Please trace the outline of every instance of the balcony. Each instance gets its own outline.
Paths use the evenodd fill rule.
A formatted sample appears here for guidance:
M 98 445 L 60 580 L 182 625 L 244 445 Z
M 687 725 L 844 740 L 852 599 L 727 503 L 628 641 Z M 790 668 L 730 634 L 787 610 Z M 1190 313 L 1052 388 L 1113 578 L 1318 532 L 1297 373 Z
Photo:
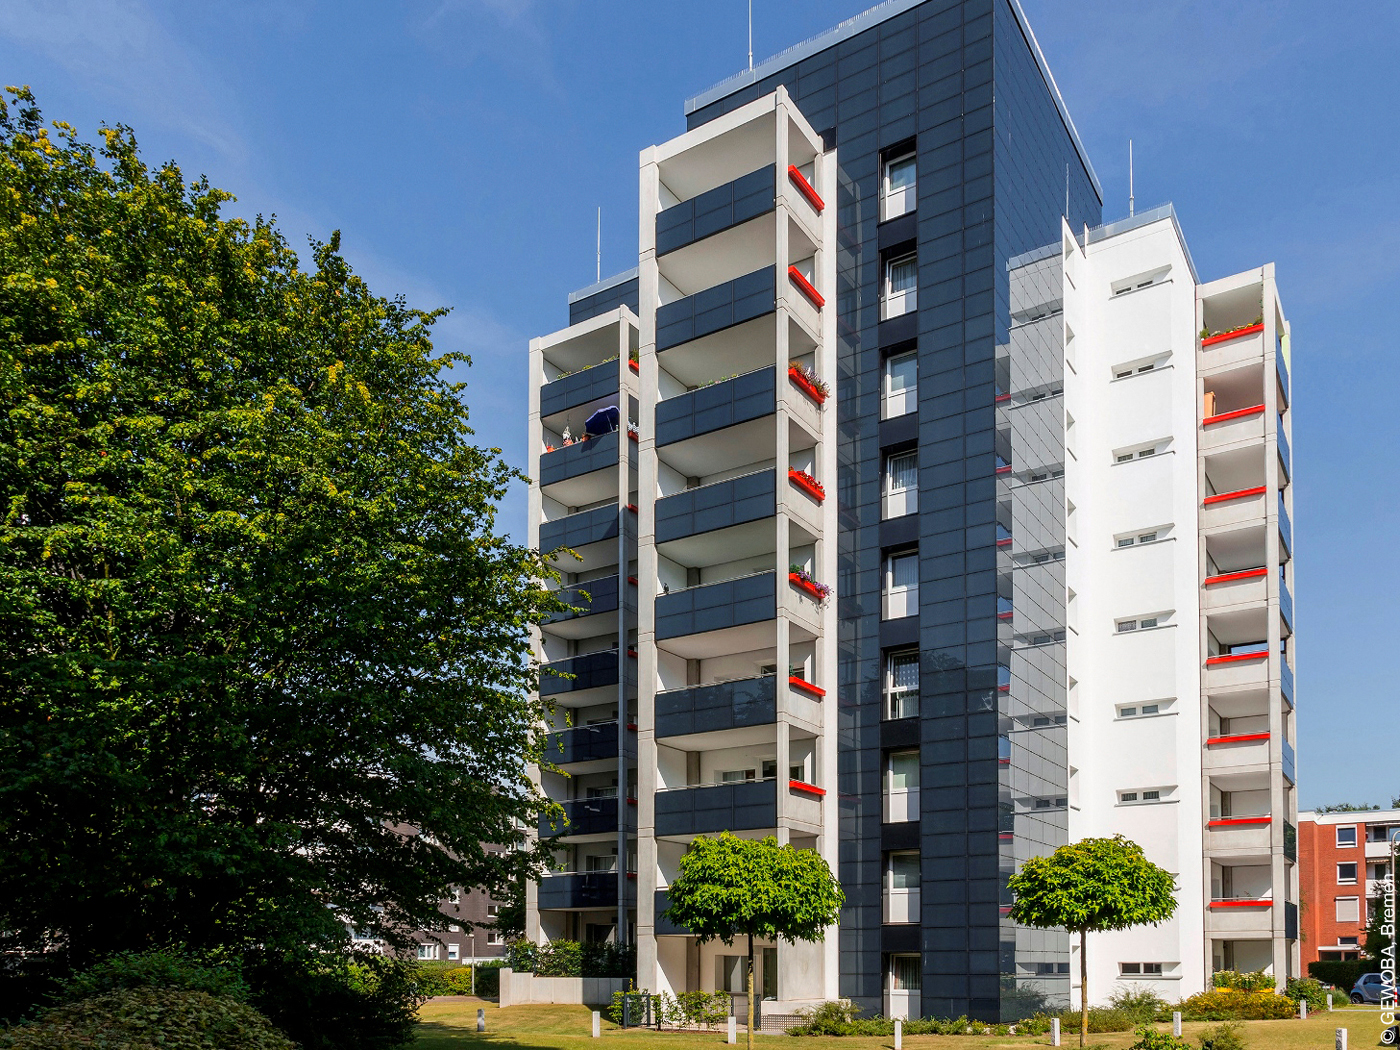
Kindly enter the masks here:
M 775 620 L 777 607 L 776 574 L 770 570 L 716 583 L 692 587 L 657 596 L 655 606 L 656 639 L 661 640 L 719 631 Z M 762 644 L 752 644 L 747 649 L 762 648 Z
M 771 164 L 660 212 L 656 218 L 656 249 L 658 256 L 667 255 L 703 239 L 733 228 L 775 210 L 776 165 Z
M 618 507 L 616 503 L 564 516 L 542 523 L 539 532 L 539 547 L 544 553 L 565 548 L 579 555 L 582 561 L 566 557 L 562 564 L 570 571 L 588 571 L 618 564 L 618 537 L 620 520 L 625 520 L 627 532 L 626 540 L 631 551 L 635 551 L 635 515 L 624 507 L 626 518 L 620 519 Z
M 1208 738 L 1206 742 L 1207 749 L 1203 759 L 1203 767 L 1206 772 L 1227 771 L 1245 766 L 1267 765 L 1269 761 L 1269 742 L 1272 734 L 1264 732 L 1229 733 Z
M 614 358 L 556 379 L 542 386 L 540 390 L 540 416 L 547 417 L 600 400 L 610 398 L 616 403 L 620 387 L 618 359 Z
M 1286 659 L 1280 661 L 1280 689 L 1282 694 L 1287 700 L 1290 706 L 1294 706 L 1294 675 Z
M 538 470 L 540 487 L 543 494 L 566 506 L 584 506 L 617 496 L 617 478 L 615 472 L 620 463 L 619 448 L 622 431 L 614 432 L 558 448 L 541 456 Z M 636 466 L 636 442 L 628 440 L 628 465 Z
M 688 928 L 681 927 L 663 917 L 663 913 L 669 908 L 669 892 L 665 889 L 657 889 L 654 895 L 654 934 L 658 936 L 679 935 L 690 935 Z
M 1263 649 L 1224 653 L 1207 657 L 1206 662 L 1206 683 L 1208 691 L 1266 684 L 1268 679 L 1268 649 Z
M 688 555 L 687 550 L 697 545 L 677 542 L 699 535 L 747 526 L 773 518 L 776 513 L 776 472 L 771 468 L 677 493 L 657 500 L 655 504 L 655 532 L 657 545 L 673 545 L 661 549 L 664 555 L 687 565 L 712 564 L 737 557 L 732 554 L 703 563 Z M 775 540 L 771 537 L 768 541 L 770 548 Z
M 1268 569 L 1262 565 L 1250 568 L 1208 576 L 1202 581 L 1205 592 L 1204 606 L 1208 610 L 1220 609 L 1243 604 L 1265 602 L 1268 597 Z
M 776 679 L 772 674 L 719 683 L 660 692 L 655 695 L 655 734 L 657 739 L 772 724 L 776 722 Z
M 688 476 L 706 476 L 773 457 L 776 452 L 776 432 L 770 420 L 776 410 L 776 369 L 759 369 L 658 402 L 656 413 L 656 443 L 662 460 Z
M 583 726 L 577 726 L 548 733 L 544 760 L 559 765 L 565 765 L 618 758 L 619 722 L 615 720 Z M 635 745 L 629 738 L 627 751 L 630 755 L 635 749 Z
M 541 837 L 549 837 L 556 834 L 575 836 L 614 834 L 619 830 L 619 799 L 614 796 L 608 797 L 567 800 L 561 802 L 564 812 L 564 820 L 558 827 L 552 826 L 547 815 L 541 815 L 538 830 Z M 626 811 L 625 822 L 628 827 L 636 826 L 633 808 L 629 803 Z
M 617 612 L 619 605 L 619 577 L 614 575 L 595 579 L 556 591 L 561 601 L 573 608 L 552 614 L 543 626 L 556 636 L 566 638 L 581 638 L 607 633 L 607 625 L 600 618 Z M 629 582 L 625 605 L 629 609 L 635 609 L 635 584 Z
M 1279 606 L 1281 616 L 1289 632 L 1293 630 L 1293 602 L 1290 590 L 1286 581 L 1280 578 L 1279 589 Z
M 1291 528 L 1291 520 L 1287 510 L 1282 491 L 1278 496 L 1278 521 L 1280 538 L 1290 557 L 1293 549 L 1293 542 Z
M 1291 449 L 1281 418 L 1275 431 L 1279 461 L 1285 479 L 1291 478 Z
M 771 265 L 662 306 L 656 313 L 656 346 L 659 353 L 693 340 L 697 340 L 774 312 L 776 299 L 776 269 Z
M 618 903 L 618 871 L 594 871 L 596 872 L 550 873 L 540 880 L 537 891 L 538 907 L 542 910 L 576 910 L 581 909 L 616 908 Z
M 1265 405 L 1259 404 L 1205 416 L 1201 422 L 1200 446 L 1202 451 L 1208 451 L 1246 441 L 1261 441 L 1265 435 Z
M 540 681 L 540 695 L 555 695 L 573 693 L 617 685 L 619 681 L 619 650 L 609 649 L 554 661 L 543 665 Z M 629 671 L 629 680 L 635 676 Z M 560 675 L 569 675 L 573 677 L 565 678 Z
M 1253 853 L 1266 852 L 1271 849 L 1272 837 L 1272 816 L 1266 812 L 1240 815 L 1212 816 L 1207 825 L 1206 848 L 1211 851 L 1245 851 Z
M 723 831 L 764 830 L 776 827 L 777 781 L 770 779 L 659 790 L 655 796 L 655 832 L 656 836 L 685 837 Z
M 1283 825 L 1283 854 L 1286 860 L 1297 862 L 1297 836 L 1296 827 L 1285 819 Z
M 1271 895 L 1260 898 L 1216 898 L 1209 901 L 1206 925 L 1206 933 L 1223 934 L 1254 934 L 1265 935 L 1271 932 L 1273 924 L 1274 903 Z
M 1286 739 L 1281 742 L 1281 767 L 1284 775 L 1291 785 L 1296 783 L 1296 756 L 1295 751 L 1291 743 Z

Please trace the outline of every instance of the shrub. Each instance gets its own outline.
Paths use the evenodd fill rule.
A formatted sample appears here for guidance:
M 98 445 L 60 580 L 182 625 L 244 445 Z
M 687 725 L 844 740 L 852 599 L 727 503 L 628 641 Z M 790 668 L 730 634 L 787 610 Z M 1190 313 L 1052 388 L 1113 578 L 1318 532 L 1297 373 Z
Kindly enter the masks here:
M 545 977 L 575 977 L 582 976 L 582 947 L 578 942 L 559 940 L 539 947 L 535 975 Z
M 1131 1045 L 1130 1050 L 1193 1050 L 1189 1043 L 1167 1032 L 1160 1031 L 1148 1024 L 1143 1024 L 1136 1028 L 1135 1033 L 1139 1038 Z
M 1244 1029 L 1242 1024 L 1236 1022 L 1219 1025 L 1200 1033 L 1198 1037 L 1202 1050 L 1245 1050 L 1246 1044 L 1242 1034 Z
M 1213 974 L 1213 986 L 1218 989 L 1229 989 L 1245 991 L 1273 991 L 1276 987 L 1276 981 L 1273 975 L 1263 971 L 1240 973 L 1232 971 L 1218 971 Z
M 122 987 L 97 996 L 62 1005 L 46 1012 L 39 1020 L 11 1028 L 0 1035 L 0 1048 L 7 1050 L 69 1050 L 74 1047 L 91 1046 L 119 1047 L 123 1050 L 233 1050 L 296 1050 L 295 1045 L 254 1009 L 233 997 L 212 995 L 203 991 L 145 986 Z
M 142 952 L 124 952 L 110 957 L 71 977 L 62 983 L 55 997 L 58 1002 L 75 1002 L 120 990 L 147 987 L 200 992 L 241 1002 L 247 1002 L 250 991 L 237 962 L 222 961 L 172 948 Z
M 1115 1008 L 1091 1007 L 1088 1013 L 1089 1032 L 1096 1033 L 1127 1032 L 1132 1030 L 1144 1019 L 1135 1017 L 1124 1010 Z M 1078 1031 L 1080 1024 L 1080 1012 L 1076 1010 L 1068 1010 L 1060 1014 L 1062 1031 Z
M 425 998 L 457 994 L 453 989 L 449 975 L 455 973 L 463 968 L 454 965 L 451 969 L 445 967 L 416 963 L 413 967 L 413 978 L 419 995 Z
M 1309 976 L 1321 982 L 1334 985 L 1344 990 L 1348 993 L 1362 974 L 1376 970 L 1375 964 L 1367 960 L 1323 960 L 1307 964 Z
M 518 940 L 508 944 L 505 965 L 517 972 L 535 972 L 539 951 L 538 946 L 528 941 Z
M 335 956 L 327 955 L 298 958 L 263 958 L 244 971 L 254 989 L 251 1003 L 305 1050 L 388 1050 L 413 1041 L 417 1009 L 424 998 L 419 988 L 417 967 L 412 963 L 370 952 Z
M 1139 1024 L 1156 1020 L 1169 1006 L 1166 1000 L 1150 989 L 1135 985 L 1130 985 L 1116 990 L 1109 998 L 1110 1007 L 1127 1015 L 1135 1022 Z
M 618 991 L 613 993 L 612 1000 L 605 1012 L 607 1017 L 615 1024 L 622 1025 L 625 1020 L 633 1026 L 644 1024 L 649 1000 L 653 999 L 649 992 L 633 990 L 624 992 Z M 624 1015 L 624 1003 L 626 1011 Z
M 1180 1004 L 1183 1019 L 1195 1021 L 1213 1021 L 1279 1019 L 1291 1018 L 1297 1013 L 1294 1001 L 1272 991 L 1248 991 L 1226 988 L 1219 988 L 1189 997 Z
M 581 944 L 575 941 L 556 940 L 543 945 L 536 945 L 523 941 L 515 942 L 508 947 L 506 964 L 518 972 L 529 972 L 546 977 L 623 977 L 636 979 L 636 946 L 612 942 Z
M 1290 978 L 1287 982 L 1284 995 L 1296 1003 L 1306 1001 L 1310 1012 L 1326 1010 L 1326 999 L 1329 989 L 1320 981 L 1310 978 Z

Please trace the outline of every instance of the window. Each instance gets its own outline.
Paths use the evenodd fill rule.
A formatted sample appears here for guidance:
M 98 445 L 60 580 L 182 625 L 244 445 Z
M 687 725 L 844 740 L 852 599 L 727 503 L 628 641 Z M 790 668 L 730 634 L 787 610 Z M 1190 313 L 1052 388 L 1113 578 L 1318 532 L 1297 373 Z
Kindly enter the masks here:
M 918 715 L 919 703 L 919 654 L 917 650 L 888 653 L 886 657 L 885 685 L 887 718 L 894 719 L 912 717 Z
M 1142 715 L 1151 715 L 1159 713 L 1160 707 L 1158 704 L 1151 704 L 1142 706 Z
M 1154 703 L 1125 705 L 1118 708 L 1118 718 L 1129 718 L 1149 716 L 1163 713 L 1164 706 L 1169 708 L 1170 702 L 1159 701 Z
M 1138 708 L 1131 706 L 1121 708 L 1119 713 L 1122 718 L 1134 717 L 1138 715 Z
M 915 750 L 891 753 L 888 762 L 888 789 L 892 791 L 913 790 L 919 788 L 919 752 Z
M 716 988 L 732 994 L 746 994 L 746 956 L 716 956 Z
M 1124 633 L 1129 631 L 1133 631 L 1137 629 L 1137 621 L 1132 619 L 1117 622 L 1116 628 L 1119 633 Z
M 884 284 L 881 307 L 881 320 L 901 316 L 914 310 L 917 305 L 917 257 L 913 253 L 888 260 L 885 265 Z
M 892 157 L 885 161 L 882 182 L 882 222 L 916 210 L 916 158 L 913 151 Z
M 1156 790 L 1145 790 L 1142 794 L 1143 801 L 1156 801 L 1160 800 L 1160 791 Z
M 882 391 L 882 418 L 895 418 L 915 411 L 917 407 L 917 353 L 911 352 L 888 358 L 885 362 Z
M 449 943 L 447 947 L 447 958 L 450 960 L 456 960 L 460 959 L 460 944 L 456 943 Z
M 1116 633 L 1124 633 L 1136 630 L 1145 630 L 1161 626 L 1164 616 L 1147 617 L 1115 621 Z
M 1116 296 L 1162 283 L 1168 280 L 1172 269 L 1168 266 L 1117 281 L 1111 283 L 1111 295 Z
M 887 456 L 884 477 L 884 497 L 883 518 L 890 519 L 917 512 L 918 506 L 918 482 L 917 453 L 912 451 Z
M 1116 546 L 1120 548 L 1132 546 L 1136 540 L 1131 536 L 1117 538 L 1116 542 Z
M 1355 847 L 1357 844 L 1357 828 L 1354 826 L 1338 826 L 1336 829 L 1336 843 L 1337 847 Z
M 1360 923 L 1359 897 L 1342 897 L 1335 899 L 1335 921 L 1341 923 Z
M 909 955 L 890 955 L 890 991 L 917 992 L 921 991 L 921 956 L 911 954 Z
M 889 854 L 888 888 L 895 890 L 905 890 L 918 889 L 920 885 L 920 856 L 918 852 L 898 852 Z
M 434 943 L 420 943 L 417 948 L 417 957 L 421 960 L 435 960 L 438 956 L 438 945 Z
M 884 585 L 884 619 L 895 619 L 916 614 L 918 610 L 918 558 L 916 550 L 889 556 L 886 561 Z
M 1161 976 L 1163 972 L 1163 963 L 1128 963 L 1120 963 L 1120 974 L 1124 976 Z
M 1134 802 L 1138 801 L 1138 792 L 1119 792 L 1119 802 Z
M 1337 863 L 1337 882 L 1340 884 L 1356 884 L 1358 875 L 1358 864 L 1355 862 Z

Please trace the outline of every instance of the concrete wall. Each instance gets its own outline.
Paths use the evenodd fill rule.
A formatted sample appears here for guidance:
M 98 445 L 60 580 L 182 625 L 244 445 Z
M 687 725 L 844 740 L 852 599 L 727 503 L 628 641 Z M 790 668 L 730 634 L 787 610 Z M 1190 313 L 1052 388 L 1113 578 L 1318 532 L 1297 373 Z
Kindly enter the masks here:
M 614 992 L 625 991 L 629 982 L 623 978 L 595 978 L 539 977 L 529 972 L 516 972 L 507 967 L 500 970 L 500 989 L 499 1004 L 501 1008 L 526 1004 L 574 1004 L 595 1005 L 611 1003 Z

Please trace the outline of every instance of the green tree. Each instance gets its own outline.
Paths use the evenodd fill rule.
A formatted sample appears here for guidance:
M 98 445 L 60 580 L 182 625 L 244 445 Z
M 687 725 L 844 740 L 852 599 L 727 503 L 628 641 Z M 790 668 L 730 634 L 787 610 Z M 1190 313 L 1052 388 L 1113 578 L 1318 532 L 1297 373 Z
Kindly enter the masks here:
M 1057 848 L 1051 855 L 1031 858 L 1009 879 L 1009 888 L 1015 899 L 1010 914 L 1013 921 L 1038 928 L 1063 928 L 1079 936 L 1081 980 L 1080 1046 L 1086 1044 L 1088 1032 L 1087 962 L 1087 933 L 1124 929 L 1143 924 L 1157 924 L 1171 917 L 1177 908 L 1172 874 L 1146 859 L 1142 847 L 1120 835 L 1109 838 L 1091 838 Z
M 174 162 L 148 169 L 129 128 L 105 128 L 99 149 L 59 122 L 48 129 L 27 89 L 0 99 L 0 934 L 0 949 L 27 969 L 71 970 L 112 952 L 173 944 L 257 954 L 256 965 L 345 946 L 347 923 L 401 945 L 410 929 L 442 927 L 439 903 L 453 885 L 504 889 L 539 871 L 540 851 L 520 848 L 544 801 L 525 772 L 543 753 L 528 630 L 555 606 L 541 582 L 554 576 L 538 554 L 508 542 L 495 525 L 496 503 L 519 474 L 473 440 L 461 385 L 443 376 L 463 355 L 434 352 L 431 326 L 442 315 L 374 295 L 339 254 L 339 234 L 313 248 L 314 268 L 305 271 L 272 223 L 221 217 L 230 194 L 184 177 Z
M 760 840 L 743 839 L 725 831 L 716 838 L 697 837 L 681 858 L 679 876 L 671 882 L 665 918 L 691 931 L 702 944 L 717 939 L 730 946 L 737 936 L 747 937 L 748 1046 L 752 1047 L 754 1015 L 753 939 L 820 942 L 838 918 L 845 897 L 825 860 L 816 851 L 779 844 L 773 835 Z

